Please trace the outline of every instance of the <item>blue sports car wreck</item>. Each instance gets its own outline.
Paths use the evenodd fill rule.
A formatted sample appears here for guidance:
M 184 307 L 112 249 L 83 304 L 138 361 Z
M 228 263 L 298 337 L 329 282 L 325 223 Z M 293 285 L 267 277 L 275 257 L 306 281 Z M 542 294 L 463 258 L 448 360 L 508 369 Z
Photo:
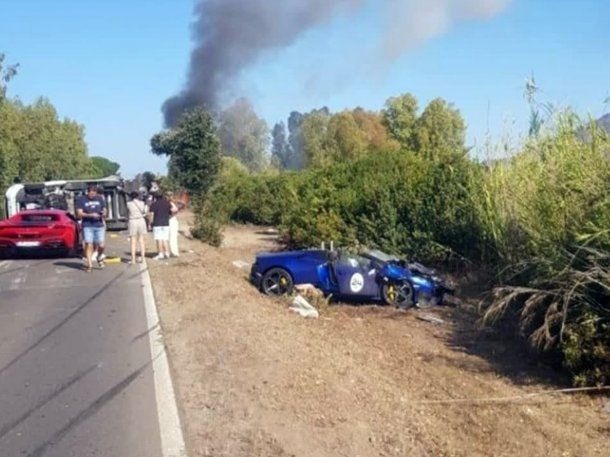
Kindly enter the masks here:
M 276 253 L 268 252 L 258 254 L 251 270 L 250 280 L 264 293 L 271 295 L 283 295 L 291 293 L 296 284 L 311 284 L 326 294 L 343 299 L 378 301 L 402 308 L 409 308 L 413 306 L 424 308 L 442 304 L 444 295 L 453 293 L 453 289 L 432 270 L 416 263 L 408 263 L 377 250 L 370 250 L 357 255 L 342 252 L 323 250 L 303 250 Z

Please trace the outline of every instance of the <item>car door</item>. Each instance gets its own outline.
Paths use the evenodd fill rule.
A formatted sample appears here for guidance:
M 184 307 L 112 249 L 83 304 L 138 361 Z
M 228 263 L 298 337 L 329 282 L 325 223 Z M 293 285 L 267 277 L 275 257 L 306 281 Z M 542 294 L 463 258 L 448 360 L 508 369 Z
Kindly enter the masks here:
M 372 268 L 369 260 L 361 257 L 348 255 L 340 257 L 336 262 L 334 266 L 334 272 L 338 283 L 339 291 L 342 296 L 367 297 L 372 297 L 378 295 L 378 287 L 376 279 L 376 271 Z

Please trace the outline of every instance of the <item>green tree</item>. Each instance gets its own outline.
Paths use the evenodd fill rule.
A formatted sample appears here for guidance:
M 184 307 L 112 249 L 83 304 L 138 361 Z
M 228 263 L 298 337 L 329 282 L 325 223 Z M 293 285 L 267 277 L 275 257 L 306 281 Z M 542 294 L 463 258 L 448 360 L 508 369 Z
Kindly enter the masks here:
M 18 65 L 14 65 L 4 66 L 5 55 L 0 52 L 0 192 L 4 195 L 4 190 L 9 184 L 14 176 L 14 165 L 11 159 L 15 152 L 11 150 L 13 145 L 10 139 L 11 132 L 14 132 L 16 128 L 15 113 L 11 106 L 6 100 L 6 96 L 7 86 L 10 80 L 16 75 L 17 71 Z
M 117 174 L 117 173 L 121 165 L 106 158 L 98 156 L 94 156 L 90 158 L 95 177 L 105 177 Z
M 19 131 L 14 133 L 15 154 L 17 175 L 23 181 L 37 181 L 55 179 L 72 179 L 88 176 L 91 172 L 91 162 L 87 155 L 87 148 L 84 139 L 84 128 L 76 122 L 67 119 L 59 120 L 56 110 L 48 100 L 40 98 L 34 104 L 27 106 L 15 105 L 19 112 Z
M 266 122 L 258 117 L 251 104 L 246 98 L 240 98 L 231 106 L 221 113 L 219 121 L 219 137 L 221 142 L 223 155 L 237 158 L 251 171 L 255 172 L 262 171 L 268 165 L 267 150 L 269 139 L 269 131 Z
M 369 152 L 375 152 L 393 150 L 399 149 L 400 145 L 396 140 L 389 135 L 388 131 L 383 123 L 383 119 L 380 113 L 365 110 L 361 108 L 356 108 L 351 113 L 359 129 L 362 133 L 367 143 L 367 148 Z
M 345 111 L 334 115 L 330 118 L 327 131 L 328 138 L 327 143 L 327 152 L 330 163 L 334 163 L 342 161 L 354 160 L 364 155 L 367 151 L 367 143 L 365 135 L 355 120 L 352 112 Z
M 303 141 L 301 128 L 305 115 L 297 111 L 292 111 L 288 118 L 288 135 L 289 159 L 286 168 L 296 170 L 303 168 L 305 161 L 303 155 Z
M 330 115 L 328 112 L 322 111 L 313 112 L 305 116 L 301 129 L 303 138 L 305 157 L 309 166 L 321 167 L 340 162 L 357 160 L 367 154 L 387 150 L 394 150 L 398 149 L 398 143 L 390 138 L 378 114 L 358 108 Z
M 398 141 L 402 147 L 411 150 L 413 149 L 413 140 L 416 126 L 418 107 L 417 99 L 411 93 L 407 93 L 396 97 L 392 97 L 387 100 L 384 108 L 381 113 L 383 125 L 385 125 L 391 137 Z
M 421 116 L 417 119 L 414 138 L 414 147 L 416 151 L 429 157 L 436 158 L 445 158 L 456 155 L 463 156 L 466 151 L 465 140 L 466 125 L 458 110 L 441 98 L 438 98 L 431 101 L 427 106 Z
M 328 164 L 331 160 L 330 156 L 327 131 L 330 119 L 329 111 L 321 110 L 316 110 L 306 115 L 303 120 L 302 124 L 300 128 L 303 142 L 303 155 L 305 159 L 305 163 L 309 166 L 323 166 Z
M 272 160 L 276 162 L 280 169 L 285 169 L 289 168 L 290 160 L 290 149 L 286 134 L 286 128 L 284 122 L 276 123 L 272 131 L 272 148 L 271 152 L 272 156 Z
M 169 176 L 178 184 L 194 196 L 200 196 L 205 195 L 215 182 L 221 165 L 221 149 L 215 124 L 210 114 L 201 108 L 184 113 L 174 128 L 155 134 L 151 139 L 152 153 L 159 155 L 165 155 L 169 157 Z
M 6 93 L 8 82 L 17 74 L 18 64 L 6 66 L 4 63 L 5 59 L 5 54 L 0 53 L 0 104 L 6 97 Z
M 317 130 L 325 125 L 325 121 L 330 115 L 330 111 L 326 106 L 303 114 L 297 111 L 292 111 L 288 119 L 288 130 L 289 134 L 288 138 L 289 148 L 290 149 L 287 169 L 294 170 L 299 170 L 305 167 L 309 160 L 307 154 L 313 154 L 317 136 L 319 138 L 322 133 Z M 316 119 L 309 121 L 304 131 L 305 121 L 312 116 Z M 309 152 L 304 151 L 308 142 Z

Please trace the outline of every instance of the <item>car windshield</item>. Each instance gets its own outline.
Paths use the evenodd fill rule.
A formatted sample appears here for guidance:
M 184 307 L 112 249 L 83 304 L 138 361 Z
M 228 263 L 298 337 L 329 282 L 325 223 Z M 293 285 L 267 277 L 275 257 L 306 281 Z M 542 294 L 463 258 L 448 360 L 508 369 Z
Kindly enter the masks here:
M 382 251 L 378 250 L 369 250 L 365 252 L 366 257 L 377 260 L 381 262 L 387 263 L 399 260 L 394 256 L 392 256 Z
M 337 263 L 338 266 L 344 266 L 354 268 L 362 268 L 366 269 L 370 268 L 371 262 L 369 258 L 362 257 L 362 256 L 345 253 L 342 253 L 339 257 Z

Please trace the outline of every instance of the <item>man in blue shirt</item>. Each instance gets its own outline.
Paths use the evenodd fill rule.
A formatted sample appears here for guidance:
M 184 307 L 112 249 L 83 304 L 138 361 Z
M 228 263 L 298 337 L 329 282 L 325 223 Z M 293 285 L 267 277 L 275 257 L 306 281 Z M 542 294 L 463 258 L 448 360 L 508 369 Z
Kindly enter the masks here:
M 94 245 L 98 245 L 98 264 L 103 268 L 105 232 L 106 203 L 103 197 L 98 195 L 97 186 L 92 185 L 88 186 L 87 194 L 78 198 L 75 205 L 77 217 L 82 220 L 83 235 L 85 244 L 86 266 L 86 271 L 90 272 L 92 268 L 92 258 Z

